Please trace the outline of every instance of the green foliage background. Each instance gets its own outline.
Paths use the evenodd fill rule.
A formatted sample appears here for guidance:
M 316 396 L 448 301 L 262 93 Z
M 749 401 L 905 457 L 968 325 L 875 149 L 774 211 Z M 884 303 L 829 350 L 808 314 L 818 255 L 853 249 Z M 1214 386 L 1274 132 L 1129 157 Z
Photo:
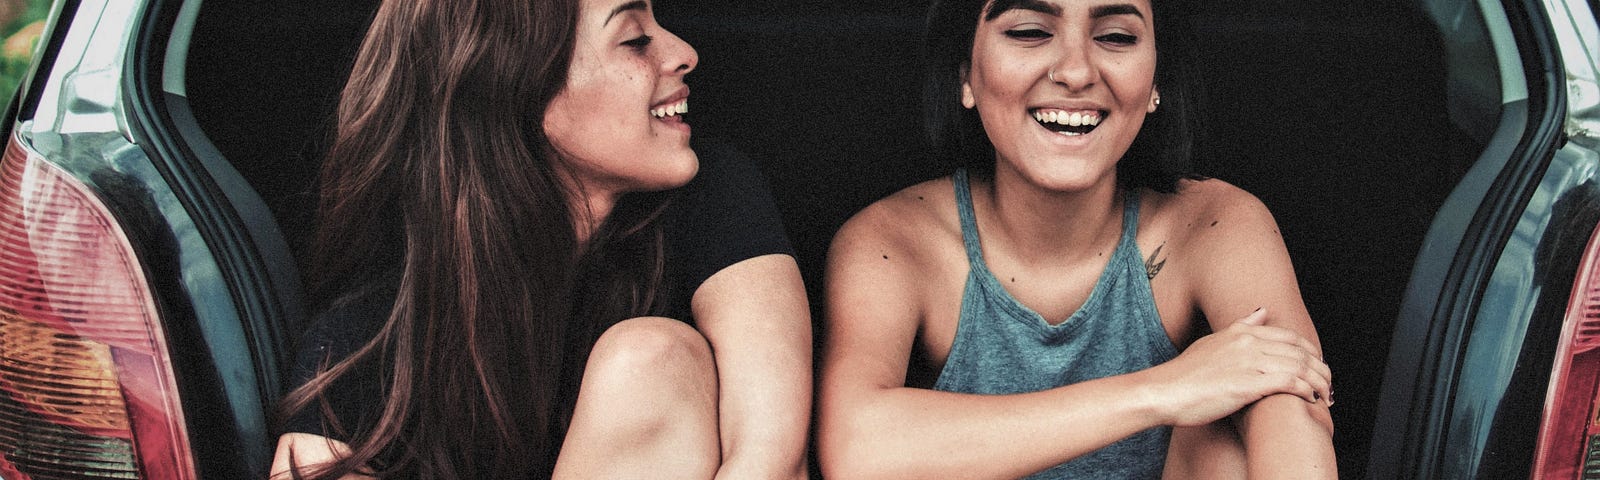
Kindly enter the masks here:
M 4 111 L 9 105 L 22 78 L 28 71 L 33 55 L 12 56 L 0 55 L 0 111 Z M 1 0 L 21 5 L 13 5 L 22 9 L 21 13 L 13 20 L 0 27 L 0 41 L 10 38 L 25 26 L 46 19 L 51 9 L 51 0 Z

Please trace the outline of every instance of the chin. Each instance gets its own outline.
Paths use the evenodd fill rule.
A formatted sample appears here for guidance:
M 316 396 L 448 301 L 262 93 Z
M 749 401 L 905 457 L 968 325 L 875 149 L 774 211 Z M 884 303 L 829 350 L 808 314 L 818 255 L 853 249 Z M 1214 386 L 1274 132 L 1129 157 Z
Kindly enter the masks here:
M 1079 159 L 1064 160 L 1059 158 L 1036 158 L 1030 166 L 1019 168 L 1017 174 L 1027 182 L 1042 189 L 1057 192 L 1072 192 L 1088 190 L 1107 182 L 1114 182 L 1115 163 L 1104 169 L 1092 167 L 1087 160 Z
M 685 153 L 679 156 L 679 159 L 673 163 L 681 166 L 681 168 L 677 169 L 678 179 L 676 186 L 681 186 L 687 183 L 697 175 L 699 167 L 698 156 L 691 150 L 685 148 Z
M 664 190 L 681 187 L 690 182 L 698 174 L 699 165 L 697 155 L 691 150 L 685 149 L 683 153 L 676 153 L 667 158 L 660 159 L 660 168 L 646 186 L 644 190 Z
M 1085 176 L 1055 176 L 1035 179 L 1032 182 L 1046 190 L 1063 193 L 1087 191 L 1099 185 L 1099 179 Z

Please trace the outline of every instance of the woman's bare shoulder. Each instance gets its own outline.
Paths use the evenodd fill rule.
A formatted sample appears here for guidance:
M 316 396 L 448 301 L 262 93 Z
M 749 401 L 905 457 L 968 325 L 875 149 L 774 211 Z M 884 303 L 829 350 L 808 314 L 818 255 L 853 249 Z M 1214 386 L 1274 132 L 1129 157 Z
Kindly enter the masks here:
M 884 250 L 907 254 L 930 248 L 950 239 L 951 235 L 959 243 L 960 229 L 950 177 L 943 177 L 913 185 L 874 202 L 852 216 L 836 234 L 833 243 L 833 250 L 861 245 L 871 245 Z
M 1259 210 L 1265 213 L 1265 206 L 1257 197 L 1244 189 L 1220 179 L 1209 178 L 1197 180 L 1181 180 L 1175 192 L 1166 194 L 1155 194 L 1164 202 L 1169 204 L 1174 208 L 1190 213 L 1235 214 Z
M 1197 232 L 1217 231 L 1227 232 L 1237 228 L 1256 228 L 1266 225 L 1275 225 L 1271 214 L 1261 200 L 1246 190 L 1219 179 L 1181 180 L 1175 193 L 1155 193 L 1147 204 L 1151 210 L 1151 215 L 1159 218 L 1166 223 L 1183 223 L 1172 227 L 1196 227 Z
M 1176 193 L 1155 193 L 1147 204 L 1151 207 L 1151 230 L 1161 232 L 1162 238 L 1174 240 L 1171 248 L 1182 250 L 1191 257 L 1228 259 L 1245 252 L 1268 248 L 1282 249 L 1282 235 L 1268 207 L 1256 196 L 1241 188 L 1219 179 L 1181 180 Z
M 871 329 L 892 327 L 908 341 L 912 337 L 930 298 L 945 297 L 954 259 L 964 259 L 960 229 L 949 178 L 914 185 L 873 203 L 854 215 L 835 236 L 827 256 L 826 290 L 828 308 L 827 321 L 836 328 L 867 326 Z

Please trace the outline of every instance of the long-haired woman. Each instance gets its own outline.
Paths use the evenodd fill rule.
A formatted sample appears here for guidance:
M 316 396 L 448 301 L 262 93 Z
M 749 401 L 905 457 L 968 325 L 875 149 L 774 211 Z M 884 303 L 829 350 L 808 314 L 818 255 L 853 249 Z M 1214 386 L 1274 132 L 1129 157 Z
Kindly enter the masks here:
M 800 276 L 759 173 L 725 149 L 691 149 L 684 78 L 698 62 L 694 49 L 656 23 L 647 0 L 406 0 L 381 3 L 337 107 L 337 129 L 322 170 L 312 292 L 322 312 L 302 340 L 296 374 L 301 384 L 285 398 L 285 428 L 273 466 L 273 478 L 713 478 L 794 478 L 802 476 L 810 391 L 810 327 Z
M 1330 378 L 1282 240 L 1262 202 L 1221 180 L 1201 180 L 1189 174 L 1183 46 L 1170 0 L 940 0 L 929 21 L 927 113 L 936 151 L 965 166 L 953 175 L 910 187 L 871 205 L 851 219 L 834 238 L 828 265 L 827 340 L 819 384 L 819 457 L 825 474 L 842 478 L 1244 478 L 1335 478 L 1329 412 Z

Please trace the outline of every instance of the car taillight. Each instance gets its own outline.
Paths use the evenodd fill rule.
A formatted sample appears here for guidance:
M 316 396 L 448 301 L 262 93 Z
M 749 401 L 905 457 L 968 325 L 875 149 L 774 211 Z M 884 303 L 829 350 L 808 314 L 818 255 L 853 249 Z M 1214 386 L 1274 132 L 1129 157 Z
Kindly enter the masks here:
M 194 479 L 195 473 L 164 334 L 142 271 L 125 236 L 102 202 L 77 180 L 12 140 L 0 158 L 0 479 L 19 480 L 111 478 Z
M 1536 479 L 1600 479 L 1600 413 L 1597 402 L 1600 384 L 1600 227 L 1597 227 L 1584 251 L 1564 320 L 1543 415 L 1532 477 Z

